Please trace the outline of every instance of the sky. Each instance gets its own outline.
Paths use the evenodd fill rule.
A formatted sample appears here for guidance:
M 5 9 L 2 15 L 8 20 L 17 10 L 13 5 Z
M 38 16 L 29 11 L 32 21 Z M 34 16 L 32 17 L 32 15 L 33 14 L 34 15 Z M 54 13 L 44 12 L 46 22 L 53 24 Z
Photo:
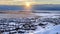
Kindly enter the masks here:
M 29 2 L 33 4 L 60 4 L 60 0 L 0 0 L 0 5 L 21 5 L 25 3 L 25 2 Z

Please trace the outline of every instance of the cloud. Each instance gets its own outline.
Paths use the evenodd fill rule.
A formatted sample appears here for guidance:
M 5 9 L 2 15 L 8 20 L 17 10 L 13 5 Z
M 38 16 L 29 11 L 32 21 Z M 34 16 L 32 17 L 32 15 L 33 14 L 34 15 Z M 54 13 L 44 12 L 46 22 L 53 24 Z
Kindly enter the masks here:
M 59 1 L 60 1 L 60 0 L 34 0 L 32 1 L 39 2 L 44 1 L 42 2 L 47 1 L 51 2 L 54 1 L 52 2 Z

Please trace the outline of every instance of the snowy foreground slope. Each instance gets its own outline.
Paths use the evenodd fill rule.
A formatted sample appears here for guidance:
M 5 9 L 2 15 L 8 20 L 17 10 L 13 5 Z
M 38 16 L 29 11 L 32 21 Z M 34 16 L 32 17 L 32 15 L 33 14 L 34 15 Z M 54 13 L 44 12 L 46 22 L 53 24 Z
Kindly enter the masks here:
M 35 13 L 33 14 L 38 15 L 38 19 L 37 17 L 33 17 L 29 18 L 31 17 L 27 18 L 29 17 L 23 18 L 18 18 L 14 16 L 18 15 L 19 17 L 19 14 L 0 14 L 0 19 L 1 17 L 0 22 L 0 33 L 3 34 L 60 34 L 60 16 L 59 12 L 55 13 L 57 12 L 52 13 L 54 12 L 49 13 L 45 12 L 47 13 L 41 13 L 43 12 L 39 13 Z M 13 17 L 13 18 L 11 17 L 12 15 Z M 15 17 L 16 18 L 14 18 L 14 17 Z
M 43 17 L 39 18 L 43 20 L 41 21 L 40 19 L 41 22 L 39 23 L 48 23 L 45 27 L 47 28 L 39 28 L 38 26 L 37 32 L 34 34 L 60 34 L 60 13 L 59 15 L 60 11 L 48 11 L 50 12 L 46 11 L 45 12 L 43 11 L 36 11 L 34 12 L 36 15 L 43 16 Z M 54 25 L 54 23 L 55 23 L 55 24 Z M 40 29 L 41 29 L 41 30 L 40 31 Z

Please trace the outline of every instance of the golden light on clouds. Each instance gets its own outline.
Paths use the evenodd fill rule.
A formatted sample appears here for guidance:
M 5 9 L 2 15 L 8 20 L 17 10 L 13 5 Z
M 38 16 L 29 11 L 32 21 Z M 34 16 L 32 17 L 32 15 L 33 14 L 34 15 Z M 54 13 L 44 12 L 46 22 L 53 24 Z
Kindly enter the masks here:
M 0 3 L 0 5 L 24 5 L 26 2 L 26 5 L 29 5 L 31 3 L 35 3 L 31 0 L 1 0 Z
M 24 7 L 25 10 L 28 11 L 31 9 L 31 5 L 33 5 L 29 2 L 25 2 Z
M 27 11 L 31 10 L 31 6 L 32 6 L 34 2 L 31 0 L 24 0 L 23 4 L 26 11 L 27 9 Z
M 25 1 L 23 0 L 11 0 L 14 1 Z
M 41 0 L 0 0 L 0 5 L 24 5 L 26 1 L 27 2 L 29 2 L 25 4 L 28 6 L 31 4 L 29 3 L 34 4 L 60 4 L 60 1 L 55 0 L 57 1 L 49 0 L 50 1 L 46 0 L 47 1 Z
M 28 9 L 31 5 L 31 3 L 29 2 L 25 2 L 25 5 Z

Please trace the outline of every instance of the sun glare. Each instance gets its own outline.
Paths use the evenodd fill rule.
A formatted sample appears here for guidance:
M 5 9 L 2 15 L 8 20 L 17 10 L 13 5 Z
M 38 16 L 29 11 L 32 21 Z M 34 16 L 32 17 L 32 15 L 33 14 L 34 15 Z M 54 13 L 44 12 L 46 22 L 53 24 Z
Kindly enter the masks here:
M 30 7 L 30 3 L 28 2 L 26 2 L 26 7 Z
M 25 10 L 30 10 L 31 8 L 31 4 L 32 6 L 31 2 L 25 2 L 24 7 L 25 5 Z
M 16 1 L 21 1 L 22 4 L 20 5 L 24 5 L 24 9 L 27 10 L 31 9 L 31 6 L 33 2 L 32 0 L 13 0 Z
M 29 2 L 25 2 L 25 6 L 28 8 L 32 7 L 31 6 L 31 3 Z

